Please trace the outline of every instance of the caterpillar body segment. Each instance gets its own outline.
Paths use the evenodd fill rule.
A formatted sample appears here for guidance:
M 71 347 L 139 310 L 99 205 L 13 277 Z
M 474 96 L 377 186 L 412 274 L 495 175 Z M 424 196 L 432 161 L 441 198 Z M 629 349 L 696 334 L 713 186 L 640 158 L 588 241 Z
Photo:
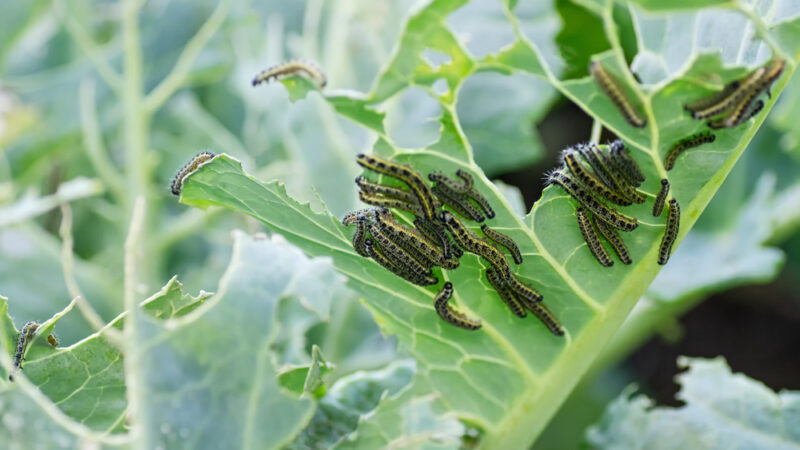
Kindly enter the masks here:
M 584 208 L 580 207 L 576 209 L 576 215 L 580 231 L 587 245 L 597 261 L 602 265 L 606 267 L 612 266 L 613 262 L 600 241 L 588 214 Z
M 645 127 L 647 123 L 645 119 L 630 100 L 624 87 L 615 76 L 605 69 L 601 63 L 597 61 L 590 62 L 590 72 L 601 89 L 618 109 L 628 123 L 633 126 L 639 128 Z
M 448 303 L 453 293 L 453 286 L 451 282 L 446 282 L 443 287 L 434 299 L 434 306 L 437 313 L 442 319 L 451 324 L 467 330 L 478 330 L 481 326 L 481 321 L 467 316 L 454 308 Z

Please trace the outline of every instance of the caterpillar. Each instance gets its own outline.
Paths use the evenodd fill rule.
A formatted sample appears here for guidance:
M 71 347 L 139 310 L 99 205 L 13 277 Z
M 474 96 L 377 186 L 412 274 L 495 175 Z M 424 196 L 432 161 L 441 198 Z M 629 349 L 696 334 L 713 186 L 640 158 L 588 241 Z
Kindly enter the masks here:
M 526 304 L 526 307 L 546 326 L 551 333 L 557 336 L 564 336 L 564 331 L 562 327 L 555 317 L 543 303 Z
M 358 254 L 364 257 L 369 257 L 370 255 L 367 251 L 365 243 L 367 238 L 367 217 L 364 215 L 359 215 L 355 221 L 356 227 L 356 231 L 352 239 L 353 246 Z
M 357 163 L 363 167 L 384 175 L 399 179 L 408 185 L 417 198 L 423 216 L 429 220 L 434 220 L 437 210 L 432 192 L 419 173 L 415 171 L 408 166 L 392 162 L 373 155 L 359 154 L 356 159 Z
M 612 226 L 625 231 L 630 231 L 634 229 L 638 226 L 637 219 L 623 215 L 601 203 L 589 192 L 584 189 L 570 177 L 561 170 L 555 170 L 548 175 L 548 184 L 557 184 L 590 211 Z
M 611 158 L 604 153 L 600 148 L 593 144 L 578 145 L 578 151 L 582 157 L 586 160 L 607 186 L 625 198 L 635 203 L 644 203 L 645 197 L 635 189 L 632 185 L 628 184 L 612 163 Z
M 428 179 L 433 182 L 443 184 L 448 189 L 454 193 L 461 194 L 467 194 L 472 188 L 472 184 L 465 181 L 463 181 L 460 183 L 451 179 L 440 172 L 436 172 L 428 174 Z M 472 180 L 471 176 L 467 174 L 469 180 Z M 460 169 L 459 172 L 463 172 Z
M 504 256 L 498 249 L 476 235 L 464 226 L 462 222 L 454 216 L 448 211 L 440 211 L 440 218 L 452 235 L 458 244 L 465 250 L 478 255 L 490 262 L 494 267 L 505 274 L 510 273 L 510 269 L 507 261 Z M 508 275 L 503 278 L 508 280 Z
M 467 200 L 467 199 L 457 194 L 452 193 L 441 185 L 437 185 L 432 188 L 432 191 L 437 198 L 444 204 L 448 206 L 461 216 L 480 223 L 484 221 L 485 217 L 471 204 Z
M 715 135 L 707 131 L 699 133 L 680 140 L 674 144 L 667 154 L 665 161 L 665 169 L 668 171 L 673 168 L 678 157 L 687 150 L 701 145 L 707 143 L 711 143 L 715 141 L 716 137 Z
M 392 262 L 381 249 L 374 245 L 373 239 L 365 239 L 365 248 L 370 257 L 383 267 L 388 270 L 406 280 L 412 283 L 423 286 L 433 285 L 438 283 L 438 279 L 432 276 L 428 276 L 420 277 L 408 271 Z
M 590 72 L 598 84 L 601 89 L 609 98 L 630 125 L 638 128 L 642 128 L 646 126 L 646 121 L 641 115 L 628 98 L 624 88 L 614 76 L 604 68 L 600 62 L 594 61 L 590 63 Z
M 512 238 L 488 227 L 485 223 L 481 228 L 481 229 L 487 238 L 504 247 L 510 252 L 515 263 L 520 265 L 523 261 L 522 256 L 519 248 Z
M 393 208 L 408 212 L 417 216 L 423 215 L 422 209 L 418 203 L 410 203 L 395 199 L 381 196 L 363 191 L 359 191 L 359 199 L 363 202 L 375 206 L 389 208 Z
M 543 297 L 534 289 L 521 282 L 509 269 L 507 283 L 510 289 L 520 297 L 526 304 L 531 303 L 537 303 L 542 301 Z
M 472 176 L 469 173 L 462 169 L 458 169 L 456 173 L 457 176 L 463 180 L 465 186 L 469 189 L 473 188 L 474 184 L 474 180 Z
M 307 62 L 295 60 L 279 64 L 261 72 L 253 78 L 252 85 L 255 86 L 263 82 L 268 82 L 273 79 L 277 79 L 282 76 L 303 74 L 318 84 L 319 88 L 325 87 L 327 83 L 325 75 L 315 66 Z
M 646 178 L 638 165 L 630 155 L 622 140 L 618 139 L 608 144 L 609 153 L 612 160 L 618 168 L 620 173 L 625 177 L 632 186 L 639 187 Z
M 694 119 L 706 119 L 723 113 L 729 110 L 743 98 L 753 92 L 758 92 L 761 79 L 766 72 L 766 68 L 760 67 L 752 72 L 739 82 L 739 86 L 729 95 L 723 98 L 707 107 L 692 111 L 691 114 Z
M 612 266 L 613 262 L 605 249 L 601 243 L 586 211 L 583 207 L 578 207 L 576 211 L 576 215 L 580 231 L 591 252 L 600 264 L 606 267 Z
M 670 189 L 670 185 L 668 179 L 661 179 L 661 187 L 659 192 L 656 197 L 653 207 L 653 216 L 658 217 L 662 214 L 663 208 L 665 204 L 666 198 L 668 194 Z
M 376 208 L 366 208 L 351 212 L 345 215 L 342 220 L 342 225 L 348 226 L 356 222 L 359 216 L 363 215 L 367 218 L 375 219 L 377 212 Z
M 47 336 L 47 342 L 54 348 L 58 347 L 59 343 L 59 342 L 57 338 L 54 334 L 51 334 Z
M 759 100 L 752 102 L 753 98 L 748 98 L 748 99 L 739 104 L 728 116 L 710 121 L 706 124 L 712 129 L 731 128 L 738 126 L 756 115 L 764 106 L 763 100 Z
M 606 199 L 618 205 L 625 206 L 633 204 L 630 200 L 619 195 L 610 188 L 596 175 L 592 173 L 578 161 L 576 152 L 572 149 L 567 149 L 562 155 L 565 164 L 572 174 L 576 178 L 586 187 L 597 195 Z
M 215 157 L 215 154 L 207 151 L 204 151 L 197 154 L 186 164 L 182 167 L 174 177 L 171 183 L 171 191 L 173 195 L 179 196 L 182 190 L 184 179 L 190 174 L 196 171 L 201 165 Z
M 700 99 L 683 106 L 686 111 L 693 112 L 701 111 L 721 102 L 730 96 L 739 89 L 741 82 L 738 80 L 734 80 L 724 86 L 723 90 L 706 98 Z
M 622 263 L 628 265 L 632 263 L 632 260 L 629 252 L 624 242 L 617 232 L 610 227 L 601 220 L 595 220 L 594 224 L 599 232 L 609 243 L 612 247 Z
M 457 267 L 458 260 L 463 254 L 460 248 L 455 245 L 447 233 L 440 225 L 422 218 L 418 218 L 414 220 L 414 225 L 420 233 L 426 237 L 430 241 L 438 243 L 443 253 L 443 258 L 446 260 L 450 259 L 454 257 Z
M 438 191 L 453 199 L 463 199 L 463 203 L 469 203 L 465 200 L 470 199 L 476 202 L 486 215 L 490 219 L 495 217 L 495 213 L 487 199 L 474 188 L 474 180 L 469 173 L 461 169 L 456 172 L 458 177 L 462 179 L 462 183 L 453 180 L 439 172 L 432 173 L 428 175 L 429 180 L 435 182 Z
M 665 265 L 670 257 L 673 245 L 677 237 L 679 231 L 680 213 L 680 208 L 677 200 L 673 198 L 668 203 L 668 216 L 664 234 L 660 246 L 658 264 Z
M 19 369 L 20 371 L 22 368 L 22 362 L 24 358 L 24 353 L 40 324 L 34 321 L 30 321 L 25 323 L 20 331 L 13 361 L 12 372 Z M 9 375 L 9 381 L 14 382 L 13 373 Z
M 720 121 L 713 121 L 714 128 L 730 128 L 738 125 L 749 118 L 747 112 L 751 109 L 751 104 L 756 97 L 766 90 L 771 98 L 770 87 L 781 75 L 785 67 L 786 61 L 775 57 L 764 66 L 760 67 L 749 74 L 739 82 L 739 86 L 729 95 L 718 102 L 697 111 L 692 111 L 692 117 L 696 119 L 703 119 L 715 116 L 731 109 L 734 109 L 728 116 Z
M 481 326 L 481 321 L 476 319 L 470 318 L 455 309 L 448 303 L 453 293 L 453 287 L 452 283 L 448 281 L 434 298 L 434 304 L 437 314 L 445 321 L 460 328 L 468 330 L 478 330 Z
M 373 238 L 380 246 L 386 255 L 397 266 L 419 278 L 431 277 L 431 273 L 430 268 L 426 266 L 417 260 L 389 237 L 376 223 L 369 226 L 369 231 Z
M 418 202 L 413 194 L 400 188 L 378 184 L 371 182 L 362 176 L 359 176 L 354 180 L 361 190 L 371 195 L 381 195 L 411 204 L 418 204 Z
M 444 255 L 441 249 L 414 230 L 406 227 L 396 222 L 388 209 L 383 209 L 377 214 L 378 225 L 381 230 L 411 256 L 428 268 L 434 265 L 441 264 L 444 259 Z
M 500 277 L 497 271 L 491 268 L 487 268 L 485 271 L 487 278 L 490 284 L 497 292 L 503 301 L 516 316 L 522 318 L 527 316 L 526 310 L 518 298 L 517 295 L 508 288 Z

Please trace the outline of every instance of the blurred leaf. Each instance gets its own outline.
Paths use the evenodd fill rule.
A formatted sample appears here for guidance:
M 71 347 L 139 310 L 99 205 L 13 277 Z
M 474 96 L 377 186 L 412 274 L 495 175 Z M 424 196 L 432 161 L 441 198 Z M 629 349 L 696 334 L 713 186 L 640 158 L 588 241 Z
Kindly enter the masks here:
M 336 449 L 392 448 L 456 449 L 461 448 L 462 437 L 466 427 L 451 415 L 436 412 L 435 404 L 437 399 L 435 395 L 420 396 L 415 389 L 416 380 L 410 387 L 391 398 L 383 399 L 377 409 L 371 414 L 363 415 L 355 432 L 348 436 L 346 440 L 340 441 Z
M 677 363 L 681 367 L 687 367 L 688 371 L 677 376 L 677 382 L 682 386 L 676 397 L 686 404 L 677 408 L 655 407 L 652 400 L 643 395 L 631 396 L 633 389 L 627 389 L 611 404 L 602 420 L 587 432 L 587 440 L 593 448 L 646 448 L 655 449 L 690 448 L 697 449 L 742 448 L 794 449 L 800 447 L 800 391 L 783 391 L 777 394 L 761 383 L 741 374 L 733 374 L 723 358 L 707 359 L 680 357 Z
M 327 448 L 335 444 L 355 430 L 361 417 L 367 417 L 388 396 L 394 396 L 411 382 L 414 372 L 414 364 L 412 360 L 399 360 L 380 370 L 368 372 L 357 372 L 337 381 L 320 400 L 316 411 L 310 424 L 288 448 L 296 449 L 317 448 Z
M 46 196 L 39 196 L 29 193 L 10 205 L 0 207 L 0 227 L 12 224 L 36 217 L 63 204 L 71 202 L 75 200 L 100 194 L 104 189 L 102 183 L 98 180 L 82 178 L 76 178 L 60 184 L 56 192 Z
M 412 86 L 422 87 L 441 104 L 439 141 L 421 151 L 401 149 L 382 134 L 374 146 L 374 153 L 412 166 L 421 172 L 467 170 L 476 175 L 476 186 L 495 206 L 497 217 L 492 221 L 518 242 L 527 261 L 519 269 L 519 275 L 543 293 L 546 303 L 567 329 L 567 339 L 554 338 L 538 322 L 515 320 L 500 301 L 484 301 L 495 294 L 482 279 L 482 265 L 474 255 L 464 256 L 460 268 L 444 276 L 456 286 L 455 303 L 468 315 L 480 317 L 484 325 L 480 332 L 470 333 L 444 324 L 431 310 L 431 298 L 437 289 L 413 287 L 353 252 L 349 232 L 329 213 L 318 213 L 290 198 L 279 183 L 260 183 L 242 171 L 239 163 L 223 154 L 187 177 L 181 201 L 199 207 L 219 205 L 249 214 L 312 255 L 331 255 L 337 269 L 350 278 L 351 285 L 363 296 L 384 331 L 397 334 L 418 362 L 418 374 L 440 397 L 449 410 L 484 431 L 482 446 L 528 446 L 604 345 L 614 333 L 660 269 L 655 258 L 663 231 L 663 222 L 649 219 L 651 205 L 637 205 L 625 212 L 643 218 L 640 226 L 626 241 L 637 263 L 629 267 L 600 268 L 586 249 L 574 222 L 573 205 L 558 189 L 549 188 L 525 220 L 520 220 L 474 162 L 454 110 L 460 85 L 469 74 L 484 67 L 543 75 L 558 89 L 628 143 L 649 180 L 642 189 L 654 197 L 665 174 L 660 156 L 678 139 L 700 129 L 702 125 L 683 116 L 681 104 L 708 92 L 699 81 L 712 72 L 725 81 L 741 74 L 744 68 L 724 68 L 720 57 L 699 55 L 691 48 L 694 63 L 669 82 L 638 94 L 651 123 L 647 129 L 632 129 L 591 78 L 560 82 L 552 76 L 553 69 L 544 63 L 537 47 L 517 30 L 518 41 L 501 54 L 478 62 L 471 59 L 442 21 L 463 2 L 432 1 L 411 17 L 398 49 L 366 98 L 375 105 Z M 743 127 L 719 132 L 716 142 L 686 156 L 671 175 L 672 194 L 682 202 L 681 237 L 689 231 L 765 117 L 765 113 Z M 623 56 L 615 50 L 596 57 L 618 75 L 628 70 L 619 63 Z M 432 68 L 422 55 L 427 51 L 442 52 L 449 61 Z M 789 77 L 784 75 L 772 90 L 777 94 Z M 439 79 L 445 80 L 446 92 L 434 86 Z M 354 105 L 363 106 L 363 100 L 356 98 Z
M 605 35 L 601 18 L 591 12 L 584 7 L 571 0 L 555 0 L 556 8 L 562 21 L 562 27 L 556 38 L 561 55 L 568 67 L 563 76 L 565 79 L 569 79 L 584 76 L 589 66 L 591 56 L 609 49 L 610 45 Z

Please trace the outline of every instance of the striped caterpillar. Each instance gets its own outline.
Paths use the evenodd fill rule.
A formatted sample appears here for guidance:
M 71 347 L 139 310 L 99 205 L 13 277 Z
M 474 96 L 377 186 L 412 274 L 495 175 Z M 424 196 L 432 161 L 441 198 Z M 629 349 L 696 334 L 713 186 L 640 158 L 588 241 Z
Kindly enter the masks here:
M 207 151 L 204 151 L 197 154 L 186 164 L 182 167 L 174 177 L 171 183 L 171 193 L 177 196 L 181 194 L 182 189 L 185 178 L 190 174 L 195 172 L 201 165 L 207 162 L 216 156 L 215 154 Z
M 603 66 L 600 62 L 594 61 L 590 63 L 590 72 L 602 90 L 617 108 L 629 124 L 638 128 L 642 128 L 646 126 L 646 121 L 629 99 L 622 84 L 609 72 Z
M 687 137 L 674 144 L 667 154 L 665 161 L 665 169 L 668 171 L 673 168 L 678 157 L 687 150 L 701 145 L 707 143 L 711 143 L 715 141 L 716 137 L 715 135 L 707 131 Z
M 251 85 L 256 86 L 262 82 L 266 82 L 286 76 L 302 74 L 316 82 L 319 88 L 325 87 L 327 83 L 325 75 L 315 66 L 307 62 L 295 60 L 279 64 L 269 68 L 255 76 Z
M 476 319 L 470 318 L 455 309 L 448 303 L 453 293 L 453 287 L 452 283 L 448 281 L 444 285 L 440 292 L 435 296 L 434 303 L 435 310 L 440 317 L 447 322 L 460 328 L 468 330 L 478 330 L 481 326 L 481 321 Z

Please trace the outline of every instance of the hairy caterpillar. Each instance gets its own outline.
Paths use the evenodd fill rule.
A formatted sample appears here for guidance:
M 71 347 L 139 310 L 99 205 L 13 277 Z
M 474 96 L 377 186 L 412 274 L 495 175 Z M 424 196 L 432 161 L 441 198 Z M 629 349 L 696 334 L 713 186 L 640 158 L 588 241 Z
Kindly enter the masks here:
M 673 198 L 668 203 L 668 216 L 664 235 L 660 246 L 658 264 L 665 265 L 670 257 L 673 245 L 677 237 L 679 231 L 680 213 L 680 208 L 677 200 Z
M 595 172 L 611 189 L 625 198 L 635 203 L 643 203 L 646 197 L 639 192 L 630 184 L 625 179 L 612 162 L 611 157 L 605 154 L 600 148 L 593 144 L 578 145 L 578 151 L 583 158 L 588 162 Z
M 594 223 L 600 234 L 609 242 L 622 263 L 628 265 L 632 263 L 632 260 L 629 252 L 624 242 L 617 232 L 606 224 L 601 220 L 595 220 Z
M 452 296 L 453 292 L 453 287 L 452 283 L 448 281 L 436 296 L 434 300 L 435 309 L 439 316 L 447 322 L 458 327 L 468 330 L 478 330 L 482 325 L 480 320 L 470 318 L 459 311 L 455 310 L 452 306 L 448 304 L 449 300 Z
M 556 184 L 563 188 L 568 194 L 574 198 L 590 211 L 612 226 L 625 231 L 630 231 L 636 228 L 638 224 L 636 219 L 621 214 L 603 204 L 577 183 L 568 175 L 561 170 L 555 170 L 548 175 L 548 184 Z
M 441 193 L 453 200 L 460 202 L 462 208 L 469 204 L 467 200 L 471 199 L 476 202 L 488 218 L 494 218 L 495 214 L 489 202 L 478 190 L 474 188 L 474 181 L 471 175 L 460 168 L 457 172 L 457 176 L 462 179 L 462 183 L 457 182 L 438 172 L 432 173 L 428 175 L 428 179 L 437 183 L 435 187 L 436 192 Z
M 613 262 L 605 249 L 602 245 L 597 235 L 586 210 L 582 207 L 578 207 L 576 211 L 576 215 L 580 231 L 584 239 L 592 253 L 600 264 L 606 267 L 612 266 Z
M 516 316 L 522 318 L 527 317 L 527 312 L 515 293 L 509 289 L 501 278 L 497 271 L 491 268 L 487 268 L 485 271 L 487 278 L 490 284 L 497 292 L 503 301 Z
M 307 62 L 295 60 L 279 64 L 261 72 L 252 81 L 253 87 L 263 82 L 268 82 L 273 79 L 278 79 L 279 77 L 291 75 L 304 74 L 318 84 L 319 88 L 325 87 L 327 83 L 325 75 L 315 66 Z
M 523 259 L 519 248 L 512 238 L 488 227 L 488 225 L 484 224 L 481 229 L 488 239 L 506 248 L 511 254 L 515 263 L 520 264 L 522 263 Z
M 197 170 L 201 165 L 215 157 L 216 154 L 206 151 L 197 154 L 186 164 L 180 169 L 171 182 L 171 193 L 177 196 L 181 194 L 183 183 L 186 177 Z
M 670 189 L 670 185 L 668 179 L 661 179 L 661 187 L 659 192 L 656 197 L 653 207 L 653 216 L 657 217 L 661 215 L 665 204 L 666 198 L 668 194 Z
M 715 142 L 716 136 L 708 131 L 705 131 L 680 140 L 671 148 L 667 154 L 665 161 L 665 169 L 668 171 L 672 169 L 678 157 L 687 150 L 701 145 L 707 143 Z
M 351 212 L 345 215 L 342 219 L 342 225 L 348 226 L 356 222 L 359 216 L 363 215 L 367 218 L 374 219 L 377 213 L 377 209 L 373 208 L 366 208 Z
M 618 170 L 627 180 L 632 186 L 637 187 L 646 179 L 643 173 L 638 165 L 630 155 L 622 140 L 618 139 L 608 144 L 610 158 L 614 163 Z
M 422 178 L 420 174 L 408 166 L 392 162 L 373 155 L 359 154 L 356 159 L 357 163 L 363 167 L 384 175 L 399 179 L 408 185 L 417 198 L 423 216 L 429 220 L 434 220 L 437 210 L 432 193 L 429 187 Z
M 592 173 L 578 160 L 576 152 L 571 149 L 567 149 L 563 154 L 563 160 L 570 172 L 591 191 L 597 195 L 606 199 L 618 205 L 624 206 L 631 205 L 632 202 L 613 191 L 596 175 Z
M 633 126 L 638 128 L 642 128 L 646 126 L 646 121 L 634 106 L 629 99 L 622 84 L 596 60 L 590 63 L 590 72 L 602 90 L 609 98 L 618 109 L 628 123 Z

